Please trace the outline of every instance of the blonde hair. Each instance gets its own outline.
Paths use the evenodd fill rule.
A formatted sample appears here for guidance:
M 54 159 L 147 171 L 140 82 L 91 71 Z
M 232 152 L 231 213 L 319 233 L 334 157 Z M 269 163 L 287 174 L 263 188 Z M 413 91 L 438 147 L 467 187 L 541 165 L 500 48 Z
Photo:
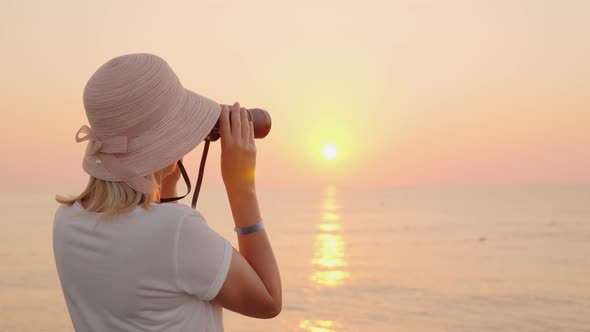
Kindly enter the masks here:
M 88 214 L 94 212 L 102 213 L 96 221 L 104 221 L 115 215 L 128 213 L 134 210 L 138 205 L 149 211 L 152 201 L 158 202 L 160 199 L 160 189 L 155 190 L 152 194 L 147 194 L 139 192 L 124 182 L 106 181 L 90 176 L 87 186 L 79 195 L 69 195 L 68 197 L 56 194 L 55 198 L 57 202 L 71 206 L 78 200 L 81 206 L 81 200 L 86 200 L 87 206 L 81 214 Z M 155 175 L 163 171 L 162 170 L 144 177 L 157 184 Z

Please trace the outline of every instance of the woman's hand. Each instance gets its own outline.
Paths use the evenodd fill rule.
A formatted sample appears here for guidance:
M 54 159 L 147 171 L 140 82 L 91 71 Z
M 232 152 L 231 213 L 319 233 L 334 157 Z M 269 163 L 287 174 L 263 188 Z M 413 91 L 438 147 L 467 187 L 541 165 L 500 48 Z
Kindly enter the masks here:
M 256 151 L 253 122 L 249 120 L 247 111 L 236 102 L 230 111 L 227 105 L 221 105 L 222 109 L 220 117 L 221 149 L 221 168 L 222 176 L 226 189 L 229 194 L 239 194 L 245 192 L 255 192 L 255 179 Z

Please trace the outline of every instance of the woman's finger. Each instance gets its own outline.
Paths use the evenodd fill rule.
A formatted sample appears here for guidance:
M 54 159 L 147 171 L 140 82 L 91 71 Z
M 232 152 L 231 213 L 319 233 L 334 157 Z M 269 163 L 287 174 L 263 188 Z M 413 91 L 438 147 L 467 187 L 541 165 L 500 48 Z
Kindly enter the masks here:
M 243 107 L 241 109 L 241 132 L 243 141 L 246 142 L 249 140 L 249 133 L 250 129 L 247 110 Z
M 238 102 L 235 102 L 232 109 L 231 114 L 231 134 L 233 138 L 239 139 L 241 136 L 241 130 L 240 111 L 240 107 Z
M 221 105 L 222 110 L 221 111 L 219 122 L 220 130 L 220 134 L 222 138 L 229 138 L 230 136 L 229 114 L 228 106 L 226 105 Z
M 251 121 L 248 121 L 250 130 L 249 131 L 249 142 L 253 144 L 255 143 L 255 134 L 254 129 L 253 120 L 249 120 Z

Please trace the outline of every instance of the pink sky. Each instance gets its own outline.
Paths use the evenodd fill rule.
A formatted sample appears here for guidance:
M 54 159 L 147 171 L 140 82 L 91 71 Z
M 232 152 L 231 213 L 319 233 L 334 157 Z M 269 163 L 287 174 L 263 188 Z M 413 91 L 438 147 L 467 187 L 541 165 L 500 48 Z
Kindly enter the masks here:
M 244 106 L 266 108 L 273 116 L 273 129 L 267 138 L 258 142 L 258 186 L 301 186 L 331 184 L 355 186 L 376 185 L 571 183 L 590 183 L 590 8 L 590 1 L 365 1 L 354 4 L 340 1 L 303 1 L 291 2 L 261 1 L 197 2 L 173 1 L 149 4 L 143 1 L 41 2 L 5 1 L 0 17 L 2 57 L 0 63 L 0 107 L 4 118 L 0 125 L 4 184 L 12 188 L 78 192 L 88 180 L 80 165 L 85 145 L 74 143 L 76 129 L 87 122 L 82 103 L 82 91 L 89 77 L 101 64 L 118 55 L 139 52 L 154 53 L 166 59 L 186 87 L 226 105 L 238 101 Z M 219 168 L 219 146 L 212 146 L 204 185 L 222 186 Z M 200 147 L 185 157 L 193 183 L 196 179 Z M 336 160 L 322 160 L 321 150 L 325 144 L 334 144 L 339 151 Z

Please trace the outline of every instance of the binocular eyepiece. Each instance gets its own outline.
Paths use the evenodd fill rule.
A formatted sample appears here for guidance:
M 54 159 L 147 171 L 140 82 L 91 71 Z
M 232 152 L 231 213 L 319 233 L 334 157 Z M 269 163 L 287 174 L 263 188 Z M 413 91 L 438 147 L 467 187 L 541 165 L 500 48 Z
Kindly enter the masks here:
M 254 132 L 254 137 L 258 139 L 266 137 L 270 131 L 272 122 L 270 115 L 267 111 L 262 109 L 255 108 L 253 109 L 246 109 L 248 115 L 248 119 L 253 122 Z M 216 141 L 221 137 L 220 128 L 220 123 L 219 118 L 215 125 L 207 137 L 208 140 L 212 141 Z M 231 115 L 229 118 L 231 126 Z

